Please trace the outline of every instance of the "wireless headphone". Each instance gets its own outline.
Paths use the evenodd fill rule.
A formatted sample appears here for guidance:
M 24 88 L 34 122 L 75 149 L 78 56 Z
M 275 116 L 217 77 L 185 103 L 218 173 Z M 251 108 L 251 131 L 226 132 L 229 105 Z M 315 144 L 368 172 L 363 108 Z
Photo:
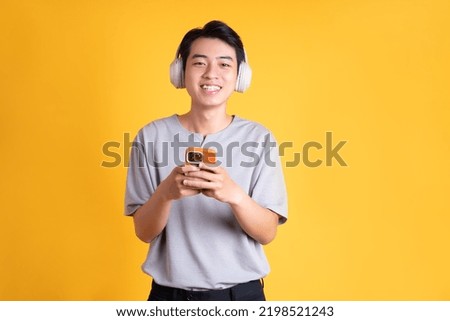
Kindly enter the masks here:
M 247 61 L 248 61 L 247 56 L 245 50 L 244 51 L 245 60 L 240 63 L 236 84 L 235 91 L 242 93 L 246 91 L 249 87 L 251 82 L 252 75 L 252 71 Z M 182 59 L 179 52 L 180 48 L 178 48 L 175 59 L 173 61 L 170 65 L 170 80 L 173 85 L 178 89 L 185 88 L 184 78 L 183 63 Z

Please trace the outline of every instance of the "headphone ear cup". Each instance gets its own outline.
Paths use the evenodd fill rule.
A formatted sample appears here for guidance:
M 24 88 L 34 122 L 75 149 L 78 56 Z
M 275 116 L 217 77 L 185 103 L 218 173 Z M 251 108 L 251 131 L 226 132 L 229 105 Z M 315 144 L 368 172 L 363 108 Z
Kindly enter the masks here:
M 252 75 L 252 71 L 248 63 L 244 61 L 242 61 L 239 67 L 239 71 L 236 83 L 235 91 L 242 93 L 246 91 L 249 87 L 251 82 Z
M 177 88 L 183 88 L 185 87 L 184 80 L 183 63 L 181 57 L 177 58 L 176 57 L 170 65 L 170 80 L 173 85 Z

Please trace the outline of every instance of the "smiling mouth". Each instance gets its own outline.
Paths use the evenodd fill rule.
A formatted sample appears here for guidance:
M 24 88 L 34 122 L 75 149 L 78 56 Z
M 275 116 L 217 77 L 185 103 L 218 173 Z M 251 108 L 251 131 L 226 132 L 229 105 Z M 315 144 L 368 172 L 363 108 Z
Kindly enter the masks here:
M 212 92 L 219 91 L 222 87 L 215 85 L 201 85 L 200 87 L 204 90 L 210 92 Z

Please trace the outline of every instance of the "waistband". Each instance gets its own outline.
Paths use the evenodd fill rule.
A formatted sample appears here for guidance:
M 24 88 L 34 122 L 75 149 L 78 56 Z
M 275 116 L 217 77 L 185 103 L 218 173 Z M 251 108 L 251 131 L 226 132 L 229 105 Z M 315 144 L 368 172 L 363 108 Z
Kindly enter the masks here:
M 261 280 L 254 280 L 249 282 L 238 284 L 229 288 L 216 290 L 194 291 L 160 285 L 153 281 L 152 284 L 152 292 L 157 295 L 168 300 L 207 300 L 216 301 L 229 300 L 236 296 L 239 293 L 247 291 L 252 291 L 252 289 L 261 291 L 263 288 L 264 282 L 261 278 Z

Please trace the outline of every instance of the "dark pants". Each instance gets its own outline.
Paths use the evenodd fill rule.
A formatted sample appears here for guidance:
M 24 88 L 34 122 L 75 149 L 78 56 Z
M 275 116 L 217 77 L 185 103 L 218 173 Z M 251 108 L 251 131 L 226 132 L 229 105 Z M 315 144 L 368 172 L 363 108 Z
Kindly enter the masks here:
M 191 291 L 159 285 L 153 281 L 151 290 L 148 301 L 228 301 L 265 301 L 265 297 L 263 289 L 263 284 L 260 280 L 256 280 L 245 283 L 239 284 L 230 288 L 221 290 L 195 291 Z

